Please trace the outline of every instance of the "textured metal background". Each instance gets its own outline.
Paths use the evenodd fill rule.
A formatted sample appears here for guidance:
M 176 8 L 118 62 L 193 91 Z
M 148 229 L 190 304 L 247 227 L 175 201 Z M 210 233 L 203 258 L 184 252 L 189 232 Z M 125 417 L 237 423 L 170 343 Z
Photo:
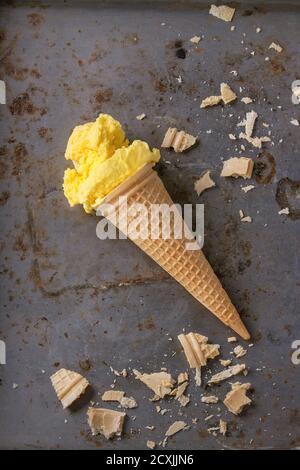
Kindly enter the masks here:
M 230 423 L 227 438 L 210 436 L 206 429 L 217 424 L 217 418 L 204 422 L 206 414 L 218 414 L 218 405 L 199 404 L 200 390 L 190 384 L 191 404 L 182 410 L 182 417 L 192 428 L 170 439 L 168 448 L 292 448 L 300 445 L 299 368 L 291 363 L 291 342 L 299 337 L 299 240 L 300 130 L 289 123 L 291 118 L 300 118 L 300 108 L 291 103 L 291 82 L 300 77 L 299 40 L 300 7 L 265 2 L 264 6 L 238 4 L 232 33 L 229 25 L 209 15 L 207 5 L 196 2 L 181 4 L 156 2 L 140 5 L 135 2 L 114 2 L 109 6 L 96 2 L 0 2 L 0 77 L 7 83 L 7 106 L 0 105 L 1 133 L 0 159 L 1 267 L 1 315 L 0 336 L 7 344 L 7 366 L 0 366 L 0 398 L 1 448 L 92 448 L 125 449 L 144 448 L 147 439 L 161 440 L 168 426 L 178 417 L 178 403 L 168 402 L 161 406 L 171 410 L 164 416 L 159 416 L 150 400 L 151 392 L 131 376 L 117 379 L 116 387 L 134 396 L 141 406 L 129 411 L 123 440 L 106 443 L 101 437 L 92 439 L 86 421 L 86 410 L 89 399 L 98 402 L 97 393 L 108 389 L 114 378 L 109 368 L 140 367 L 149 372 L 165 367 L 175 376 L 188 368 L 176 337 L 183 329 L 201 332 L 222 346 L 223 357 L 228 357 L 231 348 L 226 339 L 231 333 L 129 241 L 99 241 L 95 236 L 96 218 L 86 215 L 81 208 L 69 209 L 61 188 L 66 163 L 63 157 L 68 135 L 75 124 L 95 119 L 99 112 L 109 112 L 123 123 L 130 139 L 141 138 L 158 147 L 168 126 L 173 125 L 199 136 L 200 144 L 183 156 L 164 151 L 158 170 L 176 203 L 199 202 L 192 185 L 204 169 L 211 169 L 218 188 L 206 192 L 200 201 L 205 203 L 206 237 L 204 250 L 241 313 L 252 335 L 254 346 L 245 358 L 254 390 L 254 404 L 241 418 L 228 414 L 221 403 L 221 416 Z M 227 137 L 247 110 L 254 108 L 259 114 L 258 135 L 263 133 L 262 121 L 269 123 L 274 145 L 265 146 L 273 158 L 264 156 L 256 167 L 256 189 L 246 195 L 240 190 L 241 180 L 220 179 L 221 161 L 233 155 L 235 146 Z M 71 411 L 63 411 L 49 382 L 49 375 L 62 366 L 81 372 L 92 382 L 93 388 Z M 257 101 L 248 107 L 239 101 L 232 106 L 200 110 L 199 103 L 202 98 L 217 92 L 220 81 L 227 81 L 242 96 L 252 96 Z M 240 224 L 238 209 L 253 217 L 253 224 Z M 281 55 L 267 49 L 272 40 L 285 47 Z M 195 34 L 205 36 L 197 47 L 188 41 Z M 229 390 L 229 384 L 224 384 L 215 390 L 221 398 Z M 291 216 L 278 216 L 278 209 L 290 206 Z M 139 123 L 134 116 L 144 112 L 148 117 Z M 258 153 L 247 147 L 246 154 L 256 158 Z M 217 360 L 210 368 L 214 371 L 221 370 Z M 156 425 L 156 431 L 145 430 L 145 425 Z M 190 423 L 193 417 L 200 418 L 197 424 Z M 237 69 L 237 78 L 229 73 Z

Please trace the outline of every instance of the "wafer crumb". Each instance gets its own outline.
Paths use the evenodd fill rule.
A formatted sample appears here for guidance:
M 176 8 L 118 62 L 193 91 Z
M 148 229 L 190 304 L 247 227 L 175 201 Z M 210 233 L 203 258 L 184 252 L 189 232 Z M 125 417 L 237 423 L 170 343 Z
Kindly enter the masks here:
M 204 108 L 213 106 L 217 105 L 222 101 L 222 97 L 220 96 L 210 96 L 202 100 L 201 105 L 200 103 L 200 108 Z
M 230 366 L 229 368 L 222 371 L 218 373 L 213 375 L 208 382 L 208 384 L 218 383 L 242 372 L 246 370 L 246 365 L 244 364 L 236 364 L 238 365 Z
M 146 444 L 149 449 L 153 449 L 157 446 L 156 445 L 155 441 L 149 440 L 148 440 Z
M 249 185 L 247 186 L 241 187 L 241 190 L 246 193 L 256 188 L 255 187 L 254 185 Z
M 142 120 L 146 118 L 146 114 L 144 113 L 141 114 L 136 116 L 137 121 L 138 120 Z
M 187 428 L 187 424 L 183 421 L 175 421 L 167 430 L 165 434 L 166 437 L 169 437 Z
M 210 8 L 209 13 L 217 18 L 222 20 L 226 22 L 231 22 L 235 13 L 235 9 L 225 5 L 217 6 L 213 4 L 212 4 Z
M 164 396 L 170 394 L 174 386 L 175 382 L 171 375 L 165 372 L 161 372 L 149 374 L 145 373 L 141 373 L 135 369 L 132 370 L 135 375 L 136 379 L 141 381 L 149 388 L 154 391 L 155 395 L 161 398 L 164 398 Z
M 193 146 L 196 142 L 197 138 L 189 134 L 184 131 L 179 131 L 175 128 L 169 128 L 166 133 L 164 137 L 163 141 L 161 145 L 162 148 L 168 148 L 172 147 L 176 153 L 180 153 L 184 151 Z
M 278 211 L 278 214 L 281 215 L 289 215 L 290 212 L 288 207 L 284 208 Z
M 206 190 L 212 187 L 215 187 L 216 185 L 215 183 L 210 176 L 210 172 L 209 170 L 204 173 L 201 176 L 195 183 L 194 186 L 195 190 L 199 196 Z
M 283 49 L 279 44 L 272 42 L 269 47 L 269 49 L 273 49 L 279 53 L 281 53 Z
M 194 37 L 190 38 L 190 42 L 195 43 L 193 44 L 198 44 L 200 42 L 201 38 L 200 36 L 192 36 Z
M 244 97 L 241 99 L 241 103 L 242 102 L 245 104 L 249 104 L 253 102 L 253 100 L 249 97 Z
M 246 405 L 250 405 L 252 401 L 246 394 L 247 390 L 251 389 L 251 384 L 249 383 L 242 384 L 237 382 L 231 385 L 232 390 L 226 394 L 224 401 L 225 405 L 230 412 L 236 415 L 240 414 Z
M 228 84 L 224 83 L 221 83 L 220 87 L 222 100 L 223 100 L 224 104 L 228 104 L 236 100 L 237 96 L 231 89 Z
M 214 404 L 218 402 L 218 397 L 213 395 L 209 396 L 205 396 L 201 397 L 201 402 L 207 404 Z
M 227 431 L 227 422 L 223 421 L 225 420 L 220 419 L 219 424 L 219 429 L 220 435 L 221 433 L 224 437 L 226 435 Z
M 233 157 L 223 162 L 223 168 L 221 174 L 222 177 L 233 177 L 235 178 L 242 177 L 245 179 L 251 178 L 253 170 L 254 164 L 251 158 L 245 157 Z
M 242 357 L 247 354 L 247 350 L 246 350 L 240 345 L 239 345 L 235 347 L 233 351 L 236 357 L 238 358 Z
M 88 423 L 91 429 L 93 435 L 101 434 L 105 436 L 107 440 L 117 436 L 121 436 L 123 428 L 124 420 L 126 415 L 125 413 L 103 408 L 96 408 L 90 407 L 87 413 L 88 419 Z

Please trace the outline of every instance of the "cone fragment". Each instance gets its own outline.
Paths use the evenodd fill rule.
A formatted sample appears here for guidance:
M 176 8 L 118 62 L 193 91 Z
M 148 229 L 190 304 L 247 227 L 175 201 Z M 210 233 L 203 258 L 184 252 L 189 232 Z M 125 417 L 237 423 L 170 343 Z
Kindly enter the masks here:
M 64 409 L 68 407 L 77 399 L 83 394 L 89 383 L 84 377 L 77 373 L 66 369 L 62 368 L 50 377 L 52 384 L 57 395 L 62 404 Z
M 243 338 L 247 340 L 250 336 L 228 296 L 201 250 L 187 250 L 186 245 L 192 241 L 187 238 L 176 239 L 172 236 L 166 239 L 162 238 L 162 223 L 157 219 L 161 216 L 156 213 L 156 224 L 160 229 L 158 239 L 151 238 L 151 229 L 148 236 L 148 229 L 150 222 L 150 217 L 146 220 L 147 235 L 137 238 L 135 231 L 136 225 L 132 223 L 136 218 L 136 214 L 132 215 L 126 210 L 125 206 L 129 208 L 135 204 L 142 204 L 147 210 L 148 214 L 151 214 L 151 205 L 166 204 L 173 207 L 173 202 L 157 173 L 152 168 L 152 164 L 147 164 L 134 175 L 128 179 L 106 197 L 104 201 L 98 208 L 98 213 L 102 214 L 122 231 L 122 227 L 127 226 L 127 236 L 175 279 L 190 293 L 225 324 L 230 327 Z M 152 225 L 154 224 L 155 218 L 152 217 Z

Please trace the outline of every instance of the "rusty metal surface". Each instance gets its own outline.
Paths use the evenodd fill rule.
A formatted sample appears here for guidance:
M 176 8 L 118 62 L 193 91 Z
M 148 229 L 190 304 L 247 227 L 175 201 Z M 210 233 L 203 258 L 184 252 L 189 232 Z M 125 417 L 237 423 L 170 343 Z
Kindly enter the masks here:
M 176 6 L 173 2 L 138 5 L 134 2 L 122 2 L 109 6 L 96 2 L 68 2 L 0 2 L 0 77 L 7 83 L 7 106 L 0 105 L 1 322 L 0 337 L 7 345 L 7 365 L 0 367 L 0 397 L 1 448 L 90 448 L 127 449 L 144 448 L 147 439 L 161 440 L 166 429 L 178 416 L 178 403 L 167 402 L 161 406 L 171 410 L 161 417 L 150 400 L 151 392 L 131 376 L 117 379 L 116 387 L 135 397 L 141 406 L 129 411 L 123 440 L 109 442 L 91 436 L 85 419 L 88 400 L 99 401 L 97 393 L 105 391 L 115 379 L 109 368 L 140 367 L 149 372 L 165 367 L 174 375 L 188 368 L 176 337 L 183 329 L 198 331 L 221 345 L 224 359 L 232 349 L 226 339 L 231 333 L 129 241 L 99 241 L 95 236 L 96 218 L 84 214 L 81 208 L 69 209 L 61 188 L 63 172 L 67 165 L 63 157 L 66 141 L 74 124 L 94 119 L 99 112 L 109 112 L 123 123 L 130 138 L 141 138 L 158 147 L 167 126 L 174 125 L 200 137 L 199 146 L 182 156 L 164 151 L 158 171 L 176 203 L 199 202 L 193 188 L 194 180 L 206 169 L 211 169 L 218 188 L 206 192 L 200 200 L 205 203 L 206 235 L 204 250 L 241 313 L 252 335 L 254 345 L 244 359 L 250 369 L 248 377 L 254 388 L 254 404 L 241 418 L 230 415 L 223 406 L 199 404 L 200 391 L 190 382 L 191 403 L 182 410 L 182 417 L 192 428 L 169 439 L 168 448 L 293 448 L 300 445 L 299 372 L 290 360 L 292 340 L 299 338 L 299 230 L 300 132 L 289 120 L 300 117 L 300 108 L 291 103 L 291 82 L 299 77 L 300 7 L 284 5 L 238 5 L 233 33 L 229 25 L 208 15 L 206 5 L 194 3 Z M 241 192 L 239 180 L 220 179 L 221 159 L 231 157 L 236 146 L 227 138 L 248 108 L 241 102 L 200 112 L 199 101 L 216 92 L 221 81 L 228 81 L 240 96 L 255 97 L 254 108 L 260 115 L 259 130 L 263 121 L 269 123 L 274 145 L 265 145 L 269 154 L 260 157 L 256 166 L 255 190 L 247 194 Z M 62 366 L 82 372 L 93 385 L 91 390 L 71 411 L 63 411 L 50 385 L 49 375 Z M 208 435 L 207 428 L 216 425 L 218 413 L 230 423 L 228 437 Z M 240 224 L 238 209 L 252 216 L 253 224 Z M 285 47 L 281 55 L 267 49 L 272 40 Z M 188 41 L 194 34 L 205 35 L 199 46 Z M 224 384 L 215 390 L 221 398 L 229 389 L 229 384 Z M 291 216 L 278 216 L 278 210 L 289 205 Z M 146 120 L 137 121 L 134 116 L 146 112 Z M 216 415 L 209 423 L 203 422 L 207 413 Z M 212 371 L 221 370 L 217 360 L 210 367 Z M 255 157 L 259 154 L 247 147 L 246 154 Z M 145 430 L 146 425 L 156 425 L 155 431 Z M 194 417 L 200 418 L 197 424 L 191 424 Z

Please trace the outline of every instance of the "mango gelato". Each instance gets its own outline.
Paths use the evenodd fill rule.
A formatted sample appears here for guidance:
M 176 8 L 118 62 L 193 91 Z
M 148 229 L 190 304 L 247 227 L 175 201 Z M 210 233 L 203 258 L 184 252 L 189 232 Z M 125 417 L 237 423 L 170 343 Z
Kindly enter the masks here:
M 130 145 L 119 122 L 114 119 L 109 115 L 100 114 L 96 121 L 75 127 L 68 141 L 65 156 L 66 160 L 72 160 L 74 168 L 66 170 L 64 176 L 64 193 L 71 207 L 77 204 L 82 204 L 86 212 L 92 213 L 108 194 L 125 180 L 134 174 L 147 163 L 157 163 L 161 157 L 158 149 L 151 150 L 146 142 L 135 140 Z

